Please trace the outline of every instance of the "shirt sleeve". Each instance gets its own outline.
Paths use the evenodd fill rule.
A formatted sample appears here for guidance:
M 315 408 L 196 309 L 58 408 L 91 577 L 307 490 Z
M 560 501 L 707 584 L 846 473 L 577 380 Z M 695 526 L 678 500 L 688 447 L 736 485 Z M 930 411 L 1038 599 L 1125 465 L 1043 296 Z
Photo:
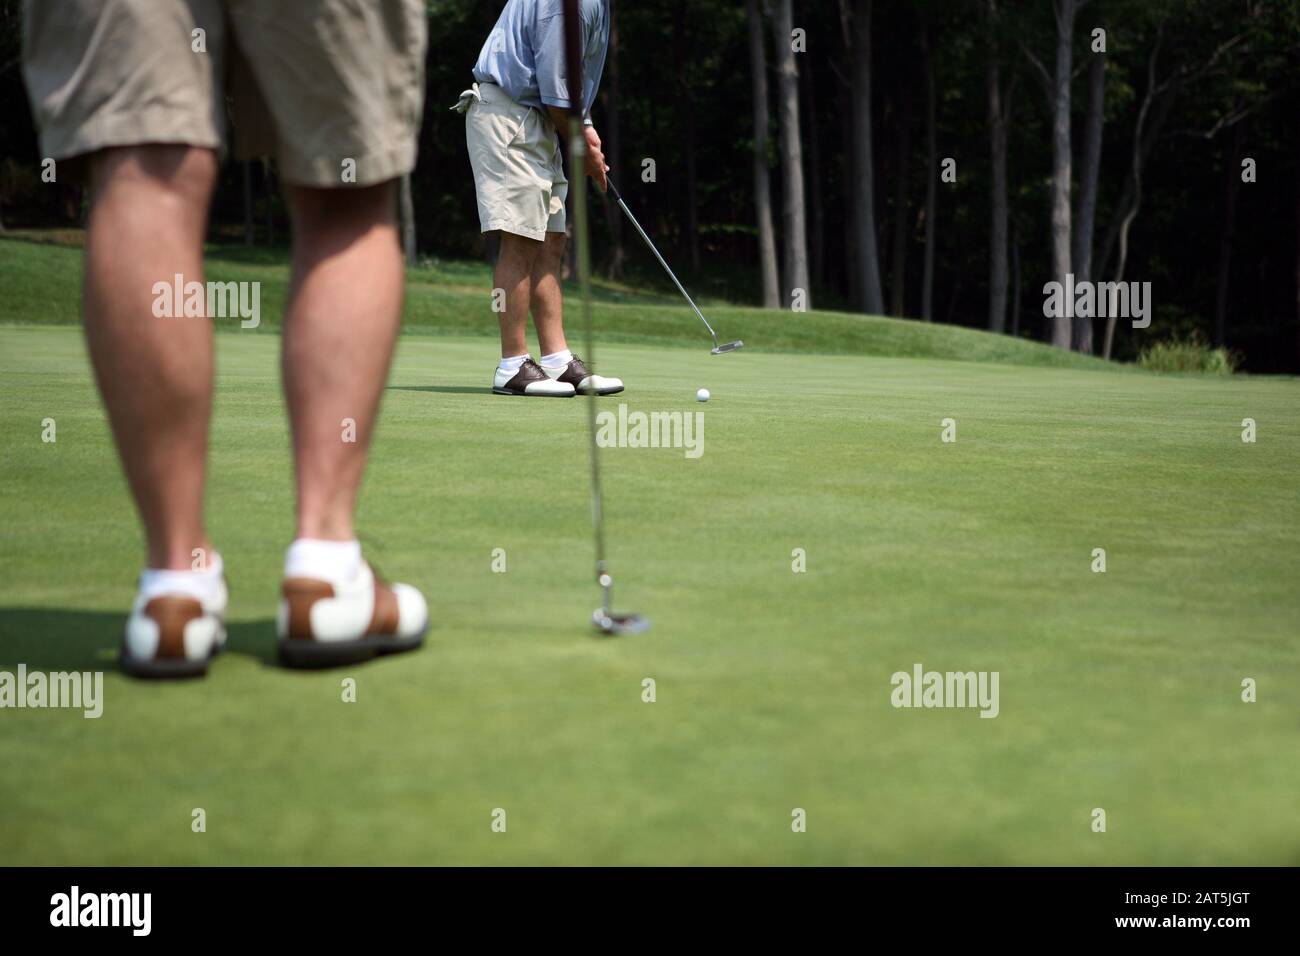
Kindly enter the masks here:
M 553 14 L 538 21 L 534 34 L 534 64 L 539 97 L 544 105 L 566 109 L 572 108 L 565 66 L 565 46 L 562 14 Z

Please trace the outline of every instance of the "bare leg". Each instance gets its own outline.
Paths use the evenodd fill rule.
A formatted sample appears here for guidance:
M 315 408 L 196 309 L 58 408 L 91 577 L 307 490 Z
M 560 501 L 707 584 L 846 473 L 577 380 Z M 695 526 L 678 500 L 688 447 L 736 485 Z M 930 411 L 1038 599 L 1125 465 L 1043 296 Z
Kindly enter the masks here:
M 546 355 L 562 351 L 567 348 L 563 327 L 563 312 L 562 289 L 560 278 L 564 255 L 566 237 L 563 232 L 549 232 L 533 267 L 531 278 L 531 309 L 538 336 L 540 353 Z
M 89 350 L 124 469 L 145 529 L 148 567 L 183 570 L 192 567 L 194 548 L 209 549 L 203 521 L 204 482 L 213 375 L 212 332 L 208 318 L 154 316 L 154 283 L 203 281 L 202 244 L 218 161 L 211 150 L 175 145 L 144 145 L 107 149 L 92 157 L 92 201 L 85 250 L 84 320 Z
M 526 323 L 529 310 L 533 271 L 545 243 L 502 231 L 500 251 L 494 274 L 494 287 L 505 291 L 505 311 L 500 314 L 501 346 L 502 357 L 523 355 L 527 352 L 526 335 Z
M 285 324 L 282 360 L 284 384 L 292 428 L 298 502 L 297 537 L 350 541 L 354 537 L 353 512 L 400 322 L 404 274 L 396 227 L 393 183 L 353 190 L 288 187 L 293 224 L 292 283 Z

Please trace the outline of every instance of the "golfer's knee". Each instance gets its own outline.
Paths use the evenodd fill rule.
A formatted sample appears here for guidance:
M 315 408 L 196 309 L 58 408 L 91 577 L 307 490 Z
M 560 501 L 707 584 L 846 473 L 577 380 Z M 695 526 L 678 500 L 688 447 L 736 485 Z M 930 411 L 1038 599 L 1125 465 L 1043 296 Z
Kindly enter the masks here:
M 375 228 L 396 229 L 396 212 L 394 182 L 388 181 L 372 186 L 357 188 L 320 188 L 289 186 L 286 191 L 295 231 L 295 243 L 319 243 L 359 236 Z
M 566 234 L 562 232 L 548 232 L 539 256 L 539 265 L 547 272 L 558 272 L 563 262 L 566 245 Z
M 130 190 L 132 203 L 146 202 L 151 198 L 161 202 L 169 202 L 205 212 L 214 189 L 218 170 L 217 154 L 211 149 L 173 144 L 144 144 L 109 148 L 94 153 L 90 160 L 92 192 L 96 200 L 112 190 Z
M 502 231 L 499 261 L 509 271 L 531 272 L 544 248 L 544 243 L 522 236 Z

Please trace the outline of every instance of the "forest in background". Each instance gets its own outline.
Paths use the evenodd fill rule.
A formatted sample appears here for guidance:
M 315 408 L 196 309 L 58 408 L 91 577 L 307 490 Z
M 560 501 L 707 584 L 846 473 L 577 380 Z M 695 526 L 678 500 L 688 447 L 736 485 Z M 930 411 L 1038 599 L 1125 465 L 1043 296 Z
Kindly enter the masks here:
M 643 0 L 612 0 L 615 33 L 594 118 L 619 187 L 683 278 L 716 296 L 757 305 L 849 310 L 983 328 L 1101 355 L 1127 360 L 1152 341 L 1193 337 L 1232 349 L 1250 372 L 1300 371 L 1300 0 Z M 450 110 L 502 5 L 484 0 L 428 0 L 429 50 L 419 165 L 403 188 L 412 254 L 453 259 L 484 256 L 460 115 Z M 84 214 L 84 192 L 74 183 L 45 184 L 20 69 L 21 2 L 0 0 L 0 228 L 75 226 Z M 255 243 L 284 243 L 288 225 L 270 166 L 226 162 L 213 213 L 214 234 Z M 1155 320 L 1142 332 L 1118 321 L 1045 318 L 1043 285 L 1069 274 L 1081 281 L 1151 282 Z M 595 263 L 606 275 L 635 283 L 661 282 L 635 235 L 608 201 L 596 208 Z

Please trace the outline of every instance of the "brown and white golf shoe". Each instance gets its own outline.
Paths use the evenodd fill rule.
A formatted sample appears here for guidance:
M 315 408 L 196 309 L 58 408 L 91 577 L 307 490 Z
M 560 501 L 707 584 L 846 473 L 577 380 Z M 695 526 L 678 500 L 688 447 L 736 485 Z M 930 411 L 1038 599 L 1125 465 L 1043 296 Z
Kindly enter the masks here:
M 562 366 L 540 366 L 547 376 L 555 381 L 572 385 L 576 393 L 587 394 L 594 390 L 597 395 L 608 395 L 624 391 L 624 384 L 621 379 L 591 374 L 579 356 L 573 355 L 569 362 Z
M 138 596 L 126 623 L 121 658 L 123 669 L 133 676 L 151 678 L 178 678 L 203 676 L 207 672 L 210 661 L 224 648 L 226 637 L 224 617 L 228 600 L 227 588 L 222 578 L 217 594 L 206 600 L 183 594 L 167 594 L 150 597 Z
M 421 645 L 429 623 L 427 605 L 419 590 L 406 584 L 385 584 L 364 561 L 354 580 L 342 584 L 316 578 L 292 577 L 284 579 L 277 618 L 278 646 L 280 662 L 287 667 L 329 667 L 356 663 L 379 655 L 415 649 Z
M 530 358 L 525 360 L 517 371 L 512 373 L 499 367 L 495 368 L 492 391 L 496 394 L 538 397 L 572 397 L 576 394 L 573 384 L 555 380 L 533 360 Z

